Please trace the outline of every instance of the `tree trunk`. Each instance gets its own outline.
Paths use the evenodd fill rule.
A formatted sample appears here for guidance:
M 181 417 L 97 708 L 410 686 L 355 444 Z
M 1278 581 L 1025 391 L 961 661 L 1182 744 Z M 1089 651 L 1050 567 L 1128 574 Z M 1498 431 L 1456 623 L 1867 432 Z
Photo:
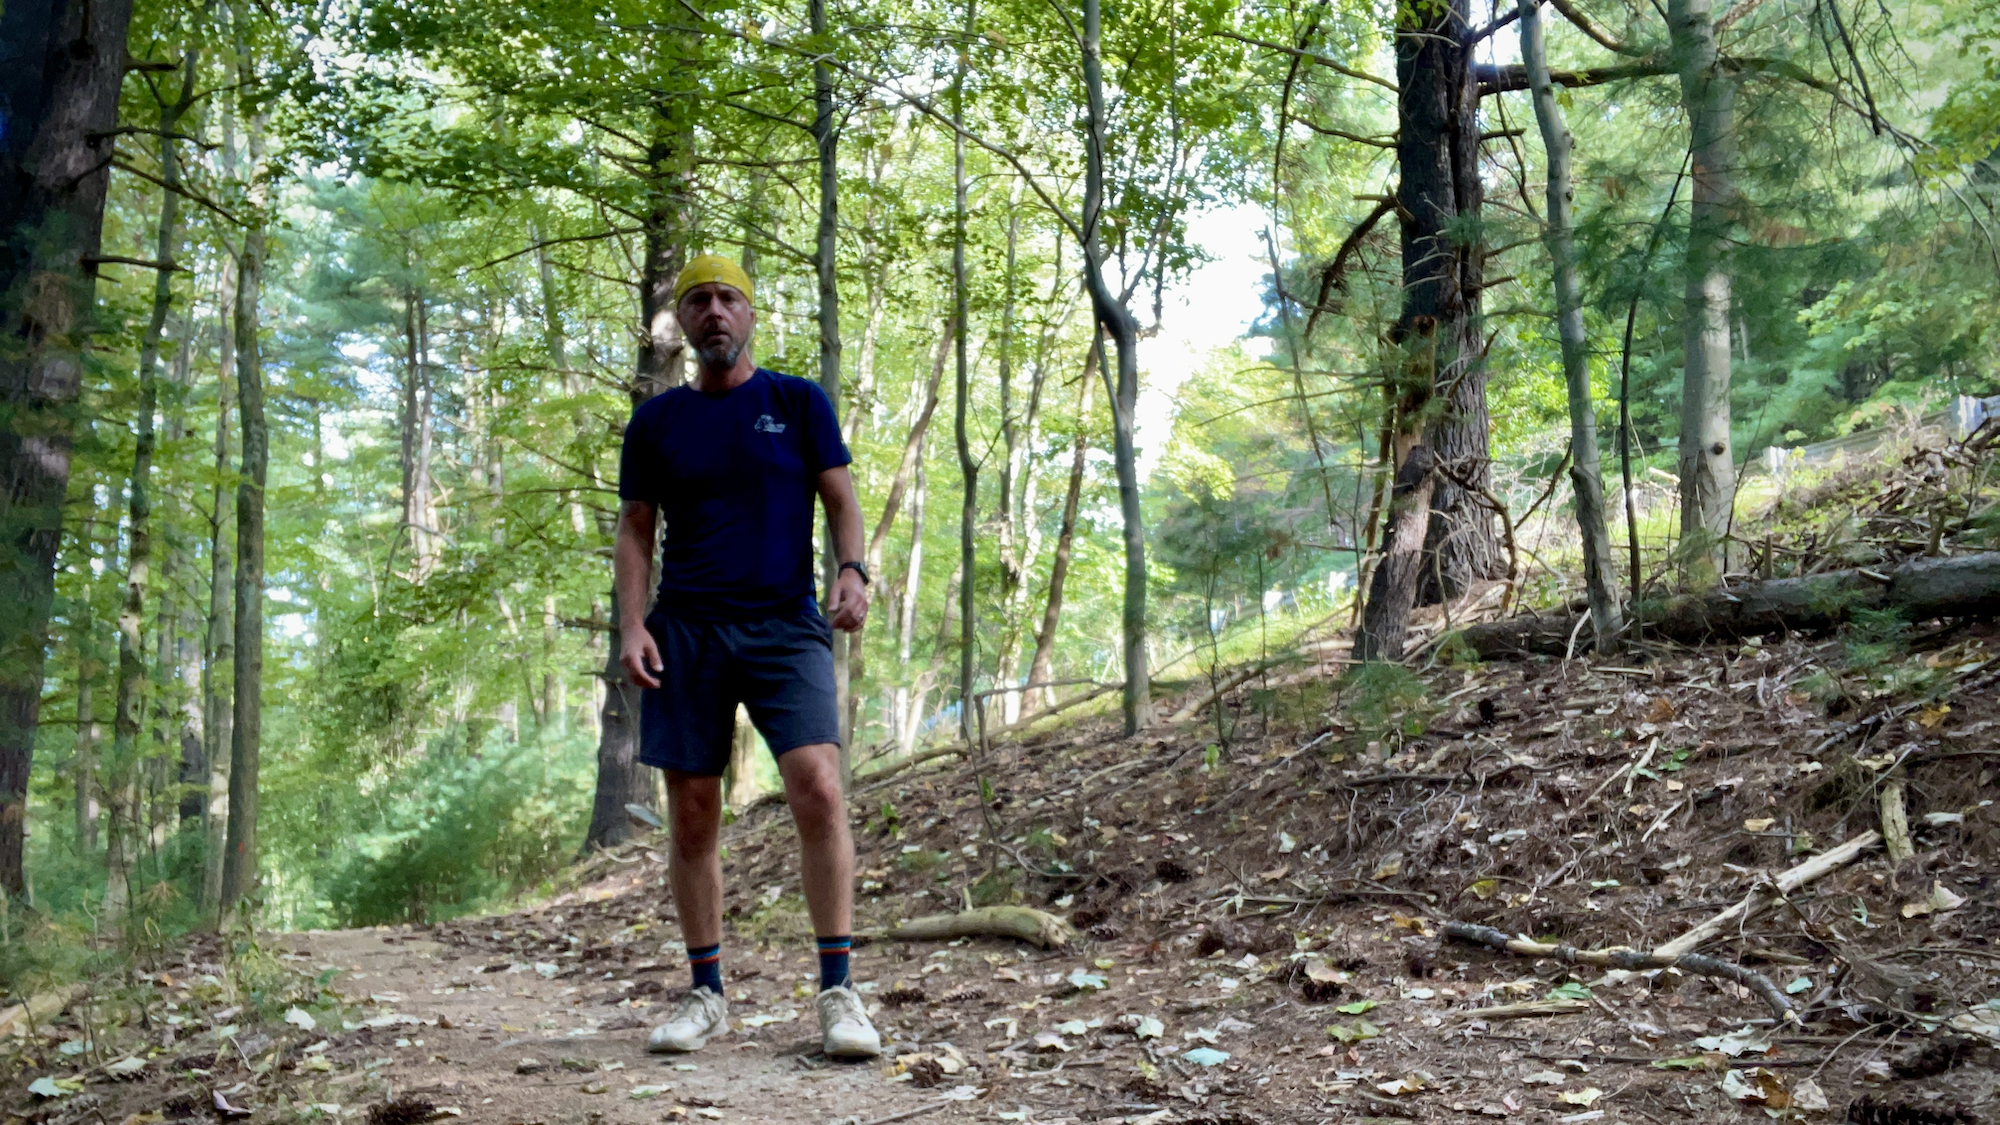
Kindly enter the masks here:
M 1475 233 L 1483 198 L 1479 169 L 1478 87 L 1473 74 L 1469 0 L 1448 0 L 1431 6 L 1404 7 L 1397 31 L 1399 115 L 1397 210 L 1401 216 L 1403 300 L 1398 323 L 1402 335 L 1409 336 L 1418 317 L 1435 319 L 1437 350 L 1432 396 L 1442 399 L 1442 409 L 1423 435 L 1438 468 L 1427 535 L 1420 601 L 1428 603 L 1455 596 L 1472 583 L 1498 575 L 1505 569 L 1492 515 L 1481 497 L 1490 482 L 1484 341 L 1480 318 L 1483 251 Z
M 152 561 L 152 467 L 157 439 L 159 350 L 172 300 L 171 271 L 157 268 L 150 316 L 141 336 L 137 374 L 138 397 L 133 461 L 128 481 L 127 554 L 124 594 L 117 620 L 119 653 L 112 756 L 108 766 L 111 800 L 105 914 L 116 923 L 129 903 L 129 877 L 140 829 L 138 736 L 148 674 L 142 626 Z M 156 261 L 171 263 L 178 245 L 179 169 L 174 131 L 194 99 L 195 53 L 188 52 L 181 99 L 161 108 L 159 158 L 164 187 L 156 236 Z
M 964 84 L 968 65 L 968 54 L 960 52 L 953 90 L 954 154 L 953 298 L 954 302 L 955 390 L 954 436 L 961 475 L 960 568 L 964 578 L 959 589 L 959 655 L 958 696 L 961 737 L 970 742 L 974 728 L 976 648 L 975 609 L 977 563 L 976 540 L 978 466 L 972 455 L 968 425 L 969 399 L 969 303 L 966 253 L 968 192 L 963 125 Z M 966 36 L 972 35 L 974 8 L 969 0 L 966 11 Z
M 259 337 L 259 304 L 266 246 L 262 215 L 268 190 L 263 159 L 263 118 L 253 116 L 247 127 L 252 216 L 239 260 L 234 320 L 238 402 L 241 424 L 241 458 L 236 499 L 237 524 L 234 587 L 234 687 L 228 817 L 220 895 L 222 912 L 233 910 L 256 892 L 258 879 L 258 821 L 263 640 L 265 486 L 268 464 L 268 436 Z
M 692 140 L 683 123 L 678 103 L 668 97 L 655 105 L 659 119 L 648 155 L 650 201 L 644 231 L 645 254 L 641 264 L 639 322 L 641 340 L 628 396 L 633 408 L 683 382 L 684 341 L 674 316 L 673 286 L 684 259 L 692 222 L 687 191 L 687 168 Z M 606 693 L 600 711 L 596 788 L 584 849 L 610 847 L 627 840 L 631 831 L 625 804 L 651 804 L 653 786 L 638 758 L 639 689 L 627 682 L 618 658 L 622 649 L 621 612 L 614 587 L 610 599 L 603 681 Z
M 1051 679 L 1052 655 L 1063 605 L 1065 585 L 1071 559 L 1080 503 L 1081 486 L 1085 475 L 1088 440 L 1089 389 L 1102 364 L 1102 336 L 1096 335 L 1086 361 L 1086 368 L 1079 384 L 1072 458 L 1060 526 L 1051 569 L 1042 621 L 1038 630 L 1027 679 L 1030 684 L 1045 683 Z M 1046 688 L 1037 693 L 1050 706 L 1056 697 L 1052 688 Z
M 1545 239 L 1551 259 L 1571 429 L 1572 481 L 1583 554 L 1586 587 L 1597 651 L 1608 652 L 1615 646 L 1623 623 L 1613 579 L 1614 567 L 1606 517 L 1597 436 L 1597 422 L 1588 373 L 1589 346 L 1584 327 L 1572 218 L 1571 139 L 1549 78 L 1539 0 L 1520 0 L 1520 37 L 1533 106 L 1545 148 L 1547 171 Z
M 1416 603 L 1426 570 L 1433 570 L 1435 557 L 1427 549 L 1438 470 L 1422 429 L 1436 379 L 1441 325 L 1433 317 L 1419 316 L 1410 324 L 1410 335 L 1399 337 L 1393 376 L 1387 388 L 1393 463 L 1397 466 L 1386 521 L 1383 554 L 1373 570 L 1358 645 L 1359 659 L 1395 662 L 1402 660 L 1407 617 Z
M 233 744 L 233 713 L 225 703 L 228 695 L 225 670 L 233 669 L 234 649 L 229 578 L 233 569 L 224 503 L 229 462 L 229 416 L 233 392 L 234 338 L 230 318 L 234 312 L 236 277 L 233 257 L 222 255 L 218 305 L 217 409 L 209 529 L 209 601 L 205 625 L 202 681 L 203 753 L 206 764 L 207 797 L 204 810 L 204 863 L 200 902 L 201 918 L 219 921 L 222 899 L 222 878 L 229 804 L 229 754 L 223 751 Z M 225 153 L 234 145 L 225 117 Z
M 94 686 L 99 670 L 94 636 L 95 624 L 90 601 L 90 591 L 87 584 L 77 603 L 73 624 L 77 664 L 76 711 L 76 732 L 72 764 L 76 842 L 80 858 L 87 859 L 94 855 L 98 844 L 98 808 L 97 748 L 101 732 L 95 716 Z
M 1833 628 L 1862 610 L 1891 611 L 1912 624 L 1936 618 L 1992 618 L 2000 615 L 2000 551 L 1953 557 L 1918 559 L 1886 572 L 1855 569 L 1797 578 L 1778 579 L 1636 603 L 1633 616 L 1643 623 L 1647 634 L 1690 644 L 1786 631 L 1814 632 Z M 1536 654 L 1563 656 L 1578 620 L 1572 614 L 1559 614 L 1472 625 L 1460 635 L 1484 659 L 1504 659 Z
M 896 734 L 900 751 L 907 754 L 914 739 L 915 718 L 928 688 L 930 671 L 926 670 L 920 678 L 924 686 L 912 696 L 912 689 L 908 684 L 914 632 L 916 625 L 922 578 L 923 540 L 927 494 L 927 474 L 920 456 L 915 468 L 911 502 L 911 545 L 901 589 L 897 636 L 900 680 L 905 684 L 897 690 L 895 702 Z
M 131 0 L 46 0 L 0 8 L 0 40 L 8 44 L 10 65 L 0 69 L 0 106 L 7 107 L 0 143 L 0 363 L 0 888 L 15 896 L 25 891 L 23 866 L 28 786 L 43 686 L 45 651 L 73 439 L 72 413 L 79 396 L 101 238 L 112 138 L 125 59 Z
M 1692 207 L 1685 260 L 1684 377 L 1678 464 L 1682 543 L 1701 583 L 1718 580 L 1727 570 L 1726 536 L 1730 531 L 1735 489 L 1729 396 L 1731 379 L 1730 318 L 1731 311 L 1730 212 L 1735 203 L 1734 83 L 1720 71 L 1711 0 L 1670 0 L 1668 13 L 1672 52 L 1691 129 Z
M 813 77 L 815 112 L 811 128 L 818 162 L 818 208 L 814 258 L 818 294 L 817 309 L 819 381 L 839 420 L 842 409 L 841 345 L 837 275 L 838 191 L 838 133 L 834 116 L 834 86 L 831 66 L 821 58 L 814 58 Z M 843 782 L 851 776 L 852 714 L 850 702 L 852 671 L 847 652 L 852 638 L 846 633 L 834 630 L 831 637 L 837 711 L 840 728 L 839 764 Z M 832 526 L 827 524 L 823 538 L 823 567 L 825 590 L 829 595 L 840 574 L 840 564 Z M 809 22 L 812 36 L 821 41 L 829 34 L 825 0 L 809 0 Z
M 1105 111 L 1100 48 L 1101 0 L 1084 0 L 1082 66 L 1087 102 L 1086 139 L 1086 179 L 1083 212 L 1084 274 L 1098 325 L 1114 342 L 1116 361 L 1116 382 L 1106 375 L 1114 428 L 1114 462 L 1118 479 L 1125 560 L 1122 624 L 1125 680 L 1122 707 L 1125 734 L 1135 734 L 1151 721 L 1150 683 L 1147 664 L 1146 621 L 1147 580 L 1141 490 L 1136 461 L 1135 414 L 1139 389 L 1137 362 L 1137 325 L 1128 307 L 1111 291 L 1103 275 L 1102 215 L 1105 189 Z

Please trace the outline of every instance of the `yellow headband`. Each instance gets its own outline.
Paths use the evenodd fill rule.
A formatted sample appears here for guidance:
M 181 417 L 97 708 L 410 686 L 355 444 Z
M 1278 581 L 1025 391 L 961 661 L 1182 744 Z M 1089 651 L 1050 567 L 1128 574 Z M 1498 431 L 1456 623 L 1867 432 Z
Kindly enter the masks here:
M 691 289 L 701 284 L 720 283 L 736 288 L 749 301 L 752 296 L 752 285 L 748 276 L 737 262 L 718 255 L 704 254 L 691 259 L 677 276 L 674 292 L 676 304 Z

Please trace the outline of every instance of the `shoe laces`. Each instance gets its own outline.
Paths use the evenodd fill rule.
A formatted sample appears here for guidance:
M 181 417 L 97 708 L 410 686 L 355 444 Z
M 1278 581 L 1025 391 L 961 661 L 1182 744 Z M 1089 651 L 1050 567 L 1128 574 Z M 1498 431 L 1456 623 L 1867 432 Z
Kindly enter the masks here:
M 828 1014 L 831 1023 L 836 1023 L 849 1019 L 866 1020 L 865 1010 L 860 1003 L 858 996 L 846 988 L 826 989 L 821 995 L 822 1010 Z
M 676 1010 L 673 1020 L 677 1022 L 684 1020 L 700 1023 L 708 1022 L 709 1017 L 706 1003 L 700 989 L 693 989 L 688 992 Z

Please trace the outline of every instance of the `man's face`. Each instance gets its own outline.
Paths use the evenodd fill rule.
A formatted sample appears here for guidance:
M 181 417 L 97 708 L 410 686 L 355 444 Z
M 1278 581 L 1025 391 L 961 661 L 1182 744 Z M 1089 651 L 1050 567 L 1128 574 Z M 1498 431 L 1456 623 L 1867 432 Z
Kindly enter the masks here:
M 749 301 L 734 287 L 716 281 L 695 286 L 682 296 L 676 308 L 677 319 L 687 339 L 693 346 L 701 363 L 708 368 L 728 368 L 734 365 L 748 342 L 754 321 L 754 315 Z

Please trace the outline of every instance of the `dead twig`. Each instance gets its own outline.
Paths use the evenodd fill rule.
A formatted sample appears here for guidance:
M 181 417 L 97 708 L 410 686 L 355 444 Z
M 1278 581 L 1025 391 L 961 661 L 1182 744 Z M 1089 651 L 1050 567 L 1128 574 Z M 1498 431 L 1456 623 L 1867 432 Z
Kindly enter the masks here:
M 1583 950 L 1565 944 L 1536 942 L 1524 937 L 1512 937 L 1494 927 L 1449 920 L 1441 928 L 1446 937 L 1530 957 L 1548 957 L 1570 963 L 1632 970 L 1674 968 L 1698 975 L 1731 980 L 1754 992 L 1779 1019 L 1794 1018 L 1794 1009 L 1784 993 L 1766 977 L 1748 968 L 1692 952 L 1669 956 L 1632 949 Z

